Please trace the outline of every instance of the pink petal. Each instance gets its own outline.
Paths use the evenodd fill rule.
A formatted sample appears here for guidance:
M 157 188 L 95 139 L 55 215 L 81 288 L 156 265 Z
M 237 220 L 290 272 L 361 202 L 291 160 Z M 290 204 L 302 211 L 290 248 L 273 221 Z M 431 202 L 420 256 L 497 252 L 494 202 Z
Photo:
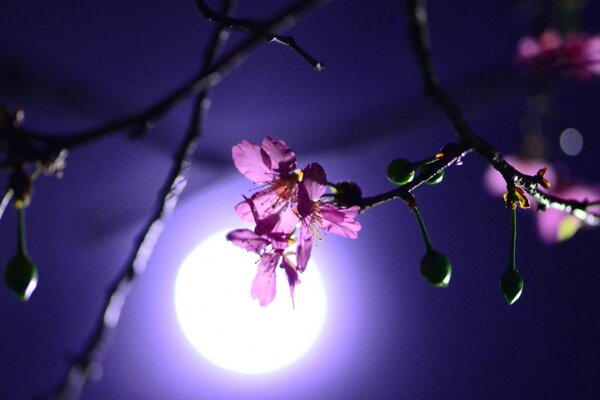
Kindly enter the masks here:
M 563 40 L 561 34 L 554 30 L 547 30 L 540 35 L 539 39 L 539 43 L 544 51 L 548 51 L 557 49 L 563 44 Z
M 230 241 L 237 246 L 253 252 L 258 253 L 264 249 L 269 243 L 266 239 L 262 238 L 258 235 L 252 231 L 248 229 L 237 229 L 228 233 L 226 237 L 228 241 Z
M 276 171 L 282 175 L 287 175 L 296 168 L 296 154 L 288 147 L 286 143 L 278 139 L 272 139 L 269 137 L 264 137 L 262 144 L 262 148 L 270 158 L 271 162 L 270 166 L 272 170 Z
M 518 44 L 518 54 L 519 58 L 526 60 L 532 58 L 540 54 L 541 49 L 539 45 L 535 39 L 530 37 L 523 37 Z
M 248 204 L 245 200 L 243 200 L 235 206 L 235 211 L 240 218 L 242 220 L 248 222 L 254 222 L 254 218 L 251 210 Z
M 298 186 L 297 199 L 297 211 L 301 218 L 306 218 L 310 216 L 313 212 L 313 206 L 314 202 L 310 197 L 304 184 L 302 181 Z
M 256 225 L 254 232 L 259 235 L 267 236 L 273 241 L 279 243 L 273 243 L 274 247 L 280 248 L 284 248 L 288 246 L 288 240 L 289 236 L 294 230 L 299 220 L 297 216 L 293 211 L 291 207 L 281 209 L 276 213 L 268 214 L 264 217 L 259 214 L 253 199 L 244 197 L 244 201 L 236 206 L 236 212 L 246 220 L 252 219 L 248 222 L 254 222 Z
M 357 221 L 353 219 L 361 209 L 357 206 L 343 209 L 328 203 L 321 204 L 321 213 L 322 221 L 321 226 L 324 231 L 333 233 L 342 236 L 354 239 L 356 239 L 361 228 L 361 224 Z
M 313 243 L 312 236 L 312 232 L 309 227 L 305 223 L 301 227 L 296 254 L 297 267 L 300 272 L 303 272 L 306 268 L 311 255 L 312 247 Z
M 288 202 L 284 201 L 275 193 L 267 189 L 256 193 L 250 197 L 256 209 L 256 214 L 259 220 L 267 216 L 279 212 L 281 208 L 288 205 Z M 255 217 L 247 201 L 244 200 L 235 206 L 235 211 L 242 220 L 249 222 L 255 222 Z
M 277 262 L 279 261 L 280 255 L 279 253 L 273 253 L 264 255 L 258 265 L 258 270 L 251 287 L 251 295 L 253 299 L 258 299 L 261 306 L 266 306 L 272 302 L 276 293 L 276 274 L 275 274 Z
M 287 207 L 279 212 L 279 223 L 275 226 L 274 231 L 278 232 L 287 233 L 289 234 L 293 232 L 298 224 L 299 220 L 298 216 L 291 207 Z
M 303 178 L 301 183 L 305 188 L 309 199 L 313 200 L 317 200 L 325 193 L 327 180 L 326 175 L 322 166 L 317 163 L 312 163 L 307 166 L 303 171 Z
M 578 219 L 563 212 L 553 209 L 547 209 L 549 210 L 539 212 L 536 216 L 539 237 L 545 244 L 553 244 L 570 238 L 578 229 L 581 225 L 581 223 Z M 570 234 L 565 235 L 564 228 L 567 225 L 571 227 Z
M 240 143 L 232 147 L 232 156 L 235 166 L 242 174 L 255 183 L 264 183 L 272 181 L 274 176 L 274 173 L 271 167 L 271 161 L 266 152 L 257 145 L 244 140 Z
M 288 281 L 293 306 L 295 307 L 294 300 L 294 294 L 295 286 L 301 282 L 299 278 L 298 272 L 288 259 L 284 257 L 280 266 L 285 270 Z

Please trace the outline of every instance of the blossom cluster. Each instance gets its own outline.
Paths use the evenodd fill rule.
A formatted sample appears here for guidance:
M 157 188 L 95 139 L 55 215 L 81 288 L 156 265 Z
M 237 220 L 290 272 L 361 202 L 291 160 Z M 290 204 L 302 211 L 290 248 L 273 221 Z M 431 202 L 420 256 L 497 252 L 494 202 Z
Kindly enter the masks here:
M 586 80 L 600 75 L 600 35 L 571 34 L 564 36 L 554 30 L 546 30 L 538 37 L 525 36 L 518 42 L 516 62 L 528 68 L 532 73 L 542 76 L 546 76 L 558 73 L 568 77 L 572 77 L 581 80 Z
M 600 198 L 600 187 L 588 184 L 568 182 L 553 168 L 547 164 L 544 160 L 526 159 L 515 156 L 509 155 L 504 158 L 514 167 L 523 173 L 533 175 L 543 170 L 543 179 L 552 184 L 552 188 L 548 183 L 548 193 L 564 199 L 586 201 Z M 536 220 L 538 235 L 545 244 L 552 244 L 569 239 L 583 226 L 583 222 L 577 218 L 567 213 L 550 208 L 543 211 L 536 212 Z M 506 182 L 500 173 L 489 166 L 484 176 L 484 185 L 492 195 L 500 195 L 506 192 Z M 594 205 L 591 209 L 600 207 Z
M 324 169 L 317 163 L 311 163 L 303 169 L 297 169 L 295 153 L 281 140 L 265 137 L 260 146 L 245 140 L 232 147 L 232 158 L 238 171 L 259 186 L 258 190 L 235 206 L 235 211 L 243 221 L 254 223 L 254 229 L 235 229 L 227 234 L 227 240 L 240 247 L 259 255 L 258 270 L 251 288 L 251 296 L 264 306 L 272 302 L 276 293 L 276 271 L 278 266 L 285 271 L 293 303 L 295 286 L 300 283 L 299 274 L 305 270 L 311 254 L 314 237 L 321 240 L 324 233 L 329 232 L 350 238 L 356 238 L 361 226 L 355 219 L 360 210 L 358 206 L 343 208 L 323 197 L 327 187 L 327 179 Z

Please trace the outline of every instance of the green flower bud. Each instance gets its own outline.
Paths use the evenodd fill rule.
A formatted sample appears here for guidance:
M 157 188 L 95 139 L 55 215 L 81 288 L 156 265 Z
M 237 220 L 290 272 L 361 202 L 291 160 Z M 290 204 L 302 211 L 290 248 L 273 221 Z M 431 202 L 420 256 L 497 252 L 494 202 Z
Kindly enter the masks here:
M 426 181 L 427 184 L 434 185 L 439 183 L 443 180 L 444 176 L 444 170 L 441 170 L 441 171 L 434 175 L 433 177 Z
M 387 176 L 389 180 L 393 183 L 397 185 L 403 185 L 413 180 L 415 174 L 412 163 L 408 160 L 404 158 L 399 158 L 394 160 L 388 165 L 387 172 Z
M 524 282 L 521 276 L 516 269 L 508 268 L 502 276 L 500 282 L 500 286 L 502 293 L 503 293 L 508 304 L 511 305 L 517 301 L 521 295 L 524 287 Z
M 420 267 L 420 271 L 427 281 L 433 285 L 439 287 L 447 287 L 450 281 L 452 270 L 450 260 L 443 254 L 435 250 L 428 250 L 421 261 Z
M 6 267 L 4 275 L 5 282 L 9 288 L 13 290 L 18 295 L 21 300 L 26 301 L 28 300 L 36 288 L 38 280 L 38 273 L 35 264 L 26 255 L 17 255 L 9 261 Z

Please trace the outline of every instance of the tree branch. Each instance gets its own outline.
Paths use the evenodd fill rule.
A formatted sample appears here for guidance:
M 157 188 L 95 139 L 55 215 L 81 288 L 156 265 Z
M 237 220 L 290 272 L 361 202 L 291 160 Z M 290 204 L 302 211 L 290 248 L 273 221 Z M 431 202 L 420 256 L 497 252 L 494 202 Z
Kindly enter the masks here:
M 215 11 L 208 6 L 204 0 L 195 0 L 196 4 L 198 8 L 206 18 L 217 23 L 224 25 L 228 28 L 237 28 L 246 30 L 252 32 L 257 32 L 262 30 L 263 24 L 254 22 L 248 19 L 243 19 L 233 18 L 222 14 Z M 300 47 L 292 36 L 284 36 L 272 33 L 273 32 L 265 32 L 261 35 L 269 42 L 279 43 L 288 47 L 301 56 L 305 60 L 315 69 L 318 71 L 325 69 L 323 63 L 319 61 L 306 52 L 302 47 Z
M 64 380 L 54 396 L 63 399 L 78 398 L 86 382 L 99 370 L 102 359 L 107 350 L 111 338 L 119 321 L 124 304 L 137 276 L 144 272 L 149 258 L 168 218 L 174 210 L 179 197 L 187 184 L 187 173 L 191 164 L 189 160 L 194 151 L 196 142 L 200 135 L 202 119 L 209 107 L 208 89 L 197 94 L 186 134 L 176 152 L 170 172 L 159 194 L 155 209 L 148 221 L 136 240 L 129 258 L 121 272 L 110 287 L 94 331 L 84 350 L 73 361 Z M 218 26 L 213 33 L 203 60 L 202 73 L 208 71 L 227 37 L 223 26 Z M 224 5 L 224 12 L 229 13 L 232 7 L 232 0 L 225 0 Z
M 20 160 L 10 159 L 0 161 L 0 168 L 10 167 L 16 163 L 22 164 L 27 162 L 31 162 L 57 152 L 61 149 L 72 149 L 89 143 L 129 128 L 145 129 L 175 106 L 190 97 L 215 85 L 229 72 L 243 62 L 252 50 L 257 47 L 269 31 L 287 27 L 301 14 L 318 5 L 324 3 L 329 0 L 299 0 L 276 15 L 263 24 L 257 26 L 250 37 L 222 57 L 220 61 L 215 63 L 207 70 L 201 72 L 178 87 L 165 97 L 138 114 L 114 120 L 93 128 L 69 133 L 65 132 L 51 134 L 27 129 L 22 127 L 14 128 L 11 134 L 23 140 L 27 140 L 38 145 L 42 149 L 31 154 L 22 154 Z
M 501 153 L 490 144 L 476 135 L 464 118 L 460 108 L 444 91 L 438 81 L 432 59 L 428 34 L 427 14 L 424 0 L 405 0 L 407 5 L 409 35 L 423 83 L 424 91 L 443 112 L 452 125 L 459 138 L 468 148 L 472 149 L 489 162 L 496 170 L 500 172 L 508 184 L 512 183 L 521 187 L 535 199 L 542 209 L 550 207 L 569 213 L 589 225 L 600 226 L 600 215 L 589 211 L 590 203 L 563 199 L 544 193 L 538 189 L 539 180 L 534 176 L 529 176 L 518 171 L 504 160 Z M 396 196 L 397 189 L 391 192 Z

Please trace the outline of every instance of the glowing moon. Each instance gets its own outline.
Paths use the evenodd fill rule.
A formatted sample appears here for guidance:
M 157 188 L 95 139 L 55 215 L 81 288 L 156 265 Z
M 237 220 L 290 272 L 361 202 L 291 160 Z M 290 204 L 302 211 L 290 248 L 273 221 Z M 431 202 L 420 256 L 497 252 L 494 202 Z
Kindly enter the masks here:
M 258 374 L 280 369 L 296 361 L 314 344 L 322 328 L 326 314 L 326 298 L 324 288 L 317 267 L 312 262 L 308 267 L 295 291 L 296 307 L 292 307 L 288 284 L 282 269 L 277 269 L 277 297 L 268 307 L 262 307 L 250 297 L 250 287 L 257 270 L 257 255 L 236 247 L 225 239 L 227 231 L 223 231 L 207 238 L 190 253 L 180 267 L 175 284 L 175 308 L 179 323 L 186 337 L 195 349 L 209 361 L 227 370 L 250 374 Z

